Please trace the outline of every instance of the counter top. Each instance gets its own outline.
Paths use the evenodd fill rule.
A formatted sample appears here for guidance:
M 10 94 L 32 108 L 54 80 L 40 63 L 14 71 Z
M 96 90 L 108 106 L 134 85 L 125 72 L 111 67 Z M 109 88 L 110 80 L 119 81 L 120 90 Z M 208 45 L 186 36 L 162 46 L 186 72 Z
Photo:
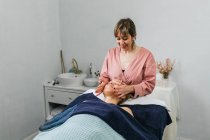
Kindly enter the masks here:
M 45 87 L 49 87 L 61 89 L 67 89 L 80 90 L 85 91 L 90 89 L 94 89 L 97 87 L 89 87 L 82 85 L 84 86 L 62 86 L 58 84 L 53 85 L 53 81 L 48 81 L 50 82 L 45 82 L 44 85 Z

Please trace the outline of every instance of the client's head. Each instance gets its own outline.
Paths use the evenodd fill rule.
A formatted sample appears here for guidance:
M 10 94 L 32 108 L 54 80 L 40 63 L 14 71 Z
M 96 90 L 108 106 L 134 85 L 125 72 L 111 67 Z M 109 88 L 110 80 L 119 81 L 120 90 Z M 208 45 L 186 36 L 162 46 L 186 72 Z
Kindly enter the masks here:
M 103 93 L 105 98 L 105 102 L 109 103 L 118 104 L 124 99 L 118 97 L 117 94 L 114 93 L 114 88 L 113 87 L 114 85 L 110 82 L 106 84 L 104 88 Z

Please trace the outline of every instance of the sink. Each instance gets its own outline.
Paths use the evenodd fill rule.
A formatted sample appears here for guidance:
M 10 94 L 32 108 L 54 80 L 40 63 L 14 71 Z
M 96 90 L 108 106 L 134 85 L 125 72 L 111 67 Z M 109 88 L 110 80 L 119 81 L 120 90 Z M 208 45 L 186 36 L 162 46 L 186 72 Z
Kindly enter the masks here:
M 92 87 L 96 87 L 98 84 L 98 78 L 85 78 L 84 81 L 85 86 Z
M 74 74 L 76 73 L 63 73 L 59 75 L 58 74 L 57 80 L 58 78 L 59 85 L 64 86 L 82 86 L 83 84 L 84 79 L 88 76 L 87 75 L 86 73 Z

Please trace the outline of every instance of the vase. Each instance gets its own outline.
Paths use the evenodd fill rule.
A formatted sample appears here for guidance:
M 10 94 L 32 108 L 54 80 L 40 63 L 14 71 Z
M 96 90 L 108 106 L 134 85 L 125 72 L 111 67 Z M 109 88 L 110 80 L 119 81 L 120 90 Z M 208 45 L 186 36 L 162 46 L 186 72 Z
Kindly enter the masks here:
M 169 83 L 169 79 L 167 78 L 163 78 L 161 82 L 163 83 L 161 84 L 163 88 L 164 87 L 168 87 Z
M 155 79 L 157 80 L 157 86 L 164 87 L 168 87 L 169 83 L 169 73 L 162 73 L 160 74 L 159 72 L 159 79 Z
M 166 73 L 166 72 L 162 74 L 163 78 L 164 79 L 168 79 L 169 73 Z

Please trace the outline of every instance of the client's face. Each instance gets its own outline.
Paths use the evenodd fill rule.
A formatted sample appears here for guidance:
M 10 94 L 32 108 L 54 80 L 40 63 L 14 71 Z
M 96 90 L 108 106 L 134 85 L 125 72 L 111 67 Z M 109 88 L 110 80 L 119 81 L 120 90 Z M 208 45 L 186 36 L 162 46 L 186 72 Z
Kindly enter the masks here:
M 110 83 L 106 84 L 105 89 L 104 87 L 103 93 L 105 97 L 108 96 L 114 96 L 113 92 L 114 94 L 114 89 L 112 84 L 109 82 Z
M 103 92 L 105 98 L 105 102 L 110 103 L 117 104 L 123 100 L 121 99 L 125 99 L 123 98 L 119 98 L 117 94 L 114 93 L 114 85 L 113 83 L 112 85 L 110 81 L 109 83 L 105 85 Z

